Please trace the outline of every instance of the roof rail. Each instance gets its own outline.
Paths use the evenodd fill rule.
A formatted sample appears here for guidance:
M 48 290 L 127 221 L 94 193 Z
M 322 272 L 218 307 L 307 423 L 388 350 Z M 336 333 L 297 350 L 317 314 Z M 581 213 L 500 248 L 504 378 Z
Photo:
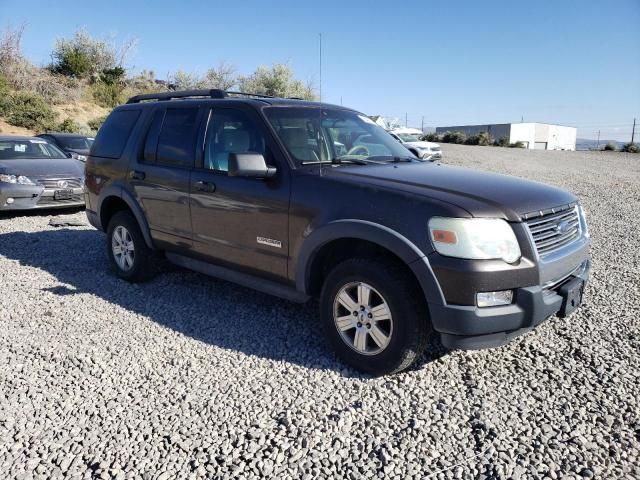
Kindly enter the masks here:
M 249 97 L 266 98 L 279 98 L 271 95 L 261 94 L 236 91 L 226 91 L 227 94 L 245 96 Z
M 227 93 L 223 90 L 217 89 L 202 89 L 198 90 L 174 91 L 138 95 L 130 98 L 127 102 L 127 104 L 139 103 L 143 101 L 154 100 L 159 101 L 183 98 L 206 97 L 219 99 L 227 97 Z
M 130 98 L 126 103 L 129 104 L 139 103 L 145 101 L 160 101 L 184 98 L 193 98 L 204 97 L 218 99 L 227 98 L 231 95 L 238 96 L 242 96 L 258 98 L 280 98 L 271 95 L 233 91 L 227 91 L 219 89 L 201 89 L 197 90 L 173 91 L 138 95 Z M 304 100 L 297 97 L 289 97 L 286 99 L 297 100 Z

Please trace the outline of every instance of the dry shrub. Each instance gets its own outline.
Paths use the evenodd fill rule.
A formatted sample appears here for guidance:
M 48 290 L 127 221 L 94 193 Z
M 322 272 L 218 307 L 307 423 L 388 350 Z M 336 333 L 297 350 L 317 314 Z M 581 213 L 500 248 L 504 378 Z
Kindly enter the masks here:
M 16 28 L 7 28 L 0 36 L 0 73 L 12 89 L 37 95 L 42 97 L 48 102 L 54 104 L 77 101 L 80 97 L 80 85 L 76 82 L 51 73 L 47 70 L 34 65 L 22 55 L 21 46 L 22 37 L 24 32 L 24 26 Z

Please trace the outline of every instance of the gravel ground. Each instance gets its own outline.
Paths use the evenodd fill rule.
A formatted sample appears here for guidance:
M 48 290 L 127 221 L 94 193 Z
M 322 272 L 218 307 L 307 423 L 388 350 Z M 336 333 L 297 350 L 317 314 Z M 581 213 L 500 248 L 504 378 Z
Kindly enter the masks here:
M 103 234 L 88 227 L 51 227 L 51 214 L 0 217 L 0 478 L 279 478 L 640 478 L 640 306 L 640 157 L 621 154 L 549 152 L 444 145 L 445 161 L 539 180 L 570 189 L 582 198 L 593 237 L 593 271 L 583 308 L 568 319 L 552 319 L 503 348 L 478 352 L 437 352 L 406 373 L 372 380 L 340 365 L 316 332 L 316 304 L 300 306 L 194 273 L 171 268 L 148 284 L 130 285 L 108 273 Z M 68 217 L 83 220 L 83 212 Z

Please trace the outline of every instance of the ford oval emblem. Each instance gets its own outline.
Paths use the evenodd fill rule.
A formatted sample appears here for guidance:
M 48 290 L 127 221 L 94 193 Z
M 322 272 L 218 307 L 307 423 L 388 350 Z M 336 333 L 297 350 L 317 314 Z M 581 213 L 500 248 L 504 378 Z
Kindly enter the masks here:
M 64 180 L 60 180 L 57 182 L 57 186 L 60 188 L 67 188 L 68 186 L 68 181 Z
M 559 233 L 564 234 L 568 232 L 570 228 L 570 223 L 567 221 L 563 221 L 557 225 L 556 229 Z

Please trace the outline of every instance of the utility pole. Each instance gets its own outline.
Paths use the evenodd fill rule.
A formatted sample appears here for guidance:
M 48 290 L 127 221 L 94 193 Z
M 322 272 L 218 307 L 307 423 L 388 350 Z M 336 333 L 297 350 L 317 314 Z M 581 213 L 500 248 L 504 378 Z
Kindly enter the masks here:
M 319 94 L 320 100 L 322 103 L 322 33 L 319 33 L 319 86 Z
M 635 131 L 636 122 L 636 118 L 634 118 L 634 120 L 632 132 L 631 142 L 633 145 L 634 141 Z
M 424 134 L 424 116 L 422 116 L 421 123 L 421 130 Z
M 408 115 L 406 111 L 405 116 L 405 127 L 408 127 Z

